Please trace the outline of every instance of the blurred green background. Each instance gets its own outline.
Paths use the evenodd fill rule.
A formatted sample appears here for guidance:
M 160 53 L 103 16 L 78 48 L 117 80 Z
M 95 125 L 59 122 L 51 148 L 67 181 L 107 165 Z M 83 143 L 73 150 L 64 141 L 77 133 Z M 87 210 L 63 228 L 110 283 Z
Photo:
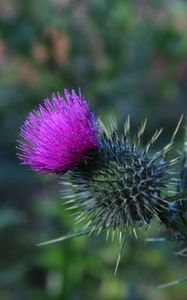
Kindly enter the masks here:
M 57 237 L 74 229 L 74 219 L 64 209 L 60 186 L 56 177 L 35 174 L 20 164 L 16 156 L 16 142 L 20 127 L 30 110 L 35 109 L 42 100 L 57 91 L 63 92 L 64 88 L 81 88 L 92 109 L 105 120 L 111 115 L 116 115 L 120 127 L 130 113 L 132 121 L 132 127 L 135 131 L 143 118 L 148 118 L 148 126 L 145 136 L 145 142 L 157 128 L 164 127 L 164 132 L 157 145 L 158 147 L 167 143 L 182 113 L 187 114 L 187 1 L 157 0 L 88 0 L 0 0 L 0 124 L 1 128 L 0 151 L 0 189 L 1 195 L 0 224 L 0 300 L 58 300 L 63 299 L 82 300 L 122 300 L 187 300 L 187 284 L 185 283 L 167 289 L 159 290 L 154 286 L 187 276 L 187 259 L 175 256 L 173 252 L 178 245 L 167 243 L 146 244 L 143 240 L 144 236 L 138 240 L 130 239 L 126 244 L 117 276 L 113 276 L 119 245 L 112 241 L 105 242 L 105 237 L 93 238 L 84 237 L 62 243 L 41 248 L 35 247 L 36 243 Z M 153 237 L 163 233 L 157 223 L 147 235 Z M 184 133 L 182 129 L 176 140 L 176 150 L 182 147 Z

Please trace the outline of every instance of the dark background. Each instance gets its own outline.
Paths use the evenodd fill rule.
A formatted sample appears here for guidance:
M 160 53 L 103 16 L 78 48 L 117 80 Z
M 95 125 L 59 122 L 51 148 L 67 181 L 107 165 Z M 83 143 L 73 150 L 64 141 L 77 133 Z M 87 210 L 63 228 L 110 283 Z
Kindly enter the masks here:
M 156 285 L 184 277 L 187 273 L 187 259 L 178 257 L 174 253 L 179 245 L 166 242 L 162 243 L 146 244 L 141 237 L 137 240 L 130 238 L 126 245 L 117 276 L 113 276 L 118 250 L 118 244 L 110 241 L 105 242 L 105 237 L 91 238 L 84 237 L 63 243 L 41 248 L 35 247 L 36 243 L 57 237 L 74 229 L 74 219 L 64 209 L 61 188 L 56 177 L 35 174 L 20 164 L 16 155 L 16 145 L 20 126 L 30 111 L 54 92 L 58 91 L 62 93 L 64 88 L 75 89 L 81 88 L 92 109 L 106 121 L 110 115 L 117 115 L 119 127 L 123 125 L 127 115 L 131 115 L 132 131 L 136 130 L 143 119 L 148 118 L 148 125 L 144 139 L 146 141 L 157 128 L 164 127 L 164 132 L 156 147 L 162 146 L 168 142 L 181 114 L 187 115 L 187 1 L 151 0 L 147 1 L 117 0 L 43 0 L 39 1 L 23 0 L 0 0 L 0 160 L 0 191 L 1 195 L 0 224 L 0 300 L 56 300 L 65 299 L 80 300 L 84 299 L 119 300 L 187 300 L 187 284 L 183 283 L 167 289 L 157 290 Z M 176 139 L 175 149 L 182 149 L 184 131 L 182 128 Z M 159 224 L 153 224 L 152 231 L 146 234 L 153 237 L 162 234 Z

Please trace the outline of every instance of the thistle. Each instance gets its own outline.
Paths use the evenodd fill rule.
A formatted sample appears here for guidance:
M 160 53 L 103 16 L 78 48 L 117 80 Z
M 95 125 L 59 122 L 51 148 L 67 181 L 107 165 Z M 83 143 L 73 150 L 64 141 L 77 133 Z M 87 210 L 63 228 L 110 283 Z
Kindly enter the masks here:
M 97 231 L 98 235 L 102 230 L 106 230 L 108 238 L 110 233 L 117 236 L 121 242 L 122 235 L 132 231 L 136 234 L 135 227 L 141 227 L 148 228 L 150 221 L 154 218 L 163 223 L 167 226 L 170 219 L 170 215 L 175 209 L 173 204 L 179 196 L 175 191 L 175 178 L 172 178 L 173 174 L 172 166 L 178 162 L 180 157 L 170 160 L 167 159 L 167 154 L 171 150 L 174 136 L 170 142 L 162 149 L 151 155 L 150 151 L 162 131 L 158 129 L 144 148 L 141 146 L 141 138 L 144 132 L 146 125 L 146 120 L 142 125 L 134 142 L 131 142 L 130 135 L 130 121 L 129 116 L 124 127 L 124 133 L 120 138 L 115 122 L 111 122 L 110 127 L 107 129 L 100 121 L 100 147 L 97 151 L 92 153 L 88 159 L 81 162 L 73 171 L 69 172 L 68 178 L 63 178 L 63 182 L 66 186 L 66 195 L 64 197 L 70 209 L 75 209 L 78 215 L 76 219 L 77 222 L 85 220 L 86 222 L 85 228 L 90 228 L 90 233 Z
M 136 138 L 132 139 L 130 133 L 130 118 L 128 117 L 124 127 L 124 131 L 121 136 L 118 132 L 116 122 L 111 120 L 110 125 L 107 129 L 102 122 L 94 116 L 81 94 L 77 95 L 73 90 L 71 94 L 65 89 L 65 99 L 59 95 L 53 95 L 51 101 L 48 99 L 44 101 L 44 106 L 40 106 L 38 110 L 31 113 L 21 128 L 19 147 L 21 151 L 18 155 L 23 164 L 27 165 L 34 171 L 44 173 L 56 173 L 62 176 L 63 196 L 69 210 L 75 210 L 76 222 L 83 222 L 83 230 L 77 233 L 71 234 L 51 242 L 63 240 L 85 234 L 99 233 L 106 230 L 107 239 L 110 233 L 118 238 L 122 249 L 126 235 L 132 232 L 136 233 L 135 227 L 147 229 L 152 219 L 156 219 L 167 227 L 186 237 L 186 227 L 181 225 L 181 212 L 184 207 L 183 203 L 187 188 L 176 191 L 177 182 L 172 168 L 181 158 L 168 159 L 168 153 L 172 148 L 173 142 L 181 122 L 182 118 L 168 144 L 160 150 L 153 152 L 152 148 L 163 130 L 157 130 L 145 147 L 142 143 L 142 136 L 146 127 L 146 120 L 141 126 L 137 134 Z M 118 259 L 118 266 L 121 249 Z

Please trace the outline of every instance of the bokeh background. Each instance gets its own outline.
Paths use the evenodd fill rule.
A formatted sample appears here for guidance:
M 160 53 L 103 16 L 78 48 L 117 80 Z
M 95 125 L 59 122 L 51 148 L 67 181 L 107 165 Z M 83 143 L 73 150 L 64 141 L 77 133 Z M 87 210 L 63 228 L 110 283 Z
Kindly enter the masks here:
M 145 142 L 157 128 L 164 127 L 164 132 L 157 145 L 159 147 L 167 143 L 182 113 L 187 114 L 187 2 L 179 0 L 114 0 L 25 0 L 0 0 L 0 128 L 1 132 L 0 145 L 0 207 L 0 300 L 60 300 L 65 299 L 80 300 L 84 299 L 117 300 L 187 300 L 187 283 L 183 283 L 167 289 L 155 289 L 160 284 L 187 276 L 187 258 L 179 258 L 173 253 L 179 245 L 171 243 L 160 243 L 148 244 L 144 242 L 144 236 L 138 240 L 128 238 L 117 276 L 113 276 L 118 250 L 118 243 L 106 241 L 104 237 L 92 238 L 83 237 L 63 243 L 39 248 L 35 244 L 74 230 L 74 220 L 64 209 L 60 186 L 56 177 L 34 174 L 25 167 L 20 165 L 16 153 L 16 142 L 18 138 L 19 130 L 29 111 L 37 107 L 42 100 L 57 91 L 63 92 L 63 88 L 76 89 L 81 88 L 92 109 L 105 120 L 111 115 L 116 115 L 120 128 L 129 113 L 132 121 L 132 130 L 136 130 L 143 119 L 148 118 L 148 127 L 144 138 Z M 163 233 L 159 224 L 153 224 L 152 231 L 145 235 L 153 237 Z M 184 132 L 182 128 L 176 139 L 175 149 L 182 149 Z

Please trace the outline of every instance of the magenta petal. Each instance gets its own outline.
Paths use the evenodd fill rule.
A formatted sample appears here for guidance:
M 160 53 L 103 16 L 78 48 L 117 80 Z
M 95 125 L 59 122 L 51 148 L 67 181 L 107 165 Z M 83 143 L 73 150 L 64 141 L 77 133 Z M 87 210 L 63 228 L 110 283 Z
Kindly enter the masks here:
M 64 91 L 65 100 L 58 94 L 57 96 L 53 94 L 51 100 L 48 99 L 44 100 L 44 106 L 40 105 L 38 110 L 31 112 L 21 128 L 21 140 L 18 141 L 21 152 L 17 155 L 21 160 L 23 164 L 28 165 L 34 171 L 44 173 L 64 173 L 71 169 L 82 160 L 86 158 L 90 152 L 99 148 L 99 142 L 97 136 L 96 120 L 94 114 L 90 112 L 88 104 L 81 95 L 78 96 L 73 90 L 71 95 L 67 90 Z

